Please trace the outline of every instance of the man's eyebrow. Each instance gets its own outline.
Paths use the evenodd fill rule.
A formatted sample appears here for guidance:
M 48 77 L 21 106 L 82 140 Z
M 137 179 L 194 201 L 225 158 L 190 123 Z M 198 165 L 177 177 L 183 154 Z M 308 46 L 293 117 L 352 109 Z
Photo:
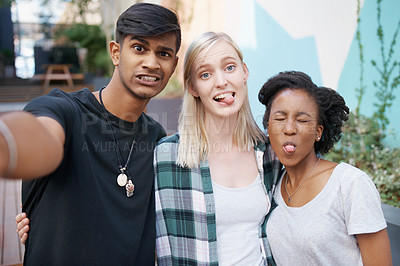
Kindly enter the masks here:
M 145 44 L 146 45 L 150 45 L 150 43 L 146 40 L 140 37 L 136 36 L 132 36 L 130 39 L 130 41 L 132 40 L 136 40 L 140 42 Z M 165 51 L 169 51 L 173 53 L 174 54 L 175 54 L 175 50 L 172 48 L 171 47 L 163 46 L 159 45 L 161 46 L 156 47 L 159 49 Z
M 165 46 L 158 46 L 158 49 L 165 51 L 169 51 L 174 54 L 175 54 L 175 50 L 172 48 Z
M 136 36 L 133 36 L 129 39 L 132 40 L 138 40 L 138 41 L 143 43 L 147 45 L 151 44 L 146 40 L 140 37 Z

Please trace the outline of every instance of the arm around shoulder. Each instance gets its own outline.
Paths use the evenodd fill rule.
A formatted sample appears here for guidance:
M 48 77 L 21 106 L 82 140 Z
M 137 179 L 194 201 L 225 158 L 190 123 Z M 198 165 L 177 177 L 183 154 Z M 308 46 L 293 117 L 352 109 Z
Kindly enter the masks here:
M 54 119 L 47 117 L 36 117 L 31 114 L 26 112 L 19 111 L 2 114 L 0 118 L 4 129 L 0 131 L 0 176 L 18 179 L 31 179 L 41 177 L 54 171 L 59 165 L 63 156 L 63 147 L 65 140 L 65 135 L 64 130 L 60 124 Z

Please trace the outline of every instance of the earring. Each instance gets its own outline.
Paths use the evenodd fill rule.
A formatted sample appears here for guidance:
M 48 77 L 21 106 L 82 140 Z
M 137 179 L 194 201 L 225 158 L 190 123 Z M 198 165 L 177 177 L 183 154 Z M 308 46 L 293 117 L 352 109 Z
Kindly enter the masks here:
M 319 135 L 317 138 L 317 141 L 321 140 L 320 139 Z

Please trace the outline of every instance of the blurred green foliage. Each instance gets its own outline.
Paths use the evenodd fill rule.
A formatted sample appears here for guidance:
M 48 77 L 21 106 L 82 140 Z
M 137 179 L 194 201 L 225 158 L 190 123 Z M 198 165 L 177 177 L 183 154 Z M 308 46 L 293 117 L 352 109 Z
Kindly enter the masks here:
M 92 73 L 99 76 L 110 76 L 112 63 L 107 51 L 107 44 L 105 35 L 102 30 L 100 26 L 96 25 L 92 25 L 77 23 L 76 24 L 58 27 L 54 32 L 56 40 L 57 39 L 65 38 L 67 42 L 77 44 L 78 48 L 85 48 L 87 52 L 84 63 L 85 71 Z
M 377 34 L 378 41 L 380 45 L 379 60 L 371 60 L 372 67 L 377 71 L 379 77 L 370 87 L 375 88 L 376 101 L 374 105 L 376 109 L 371 117 L 366 117 L 360 113 L 360 108 L 363 96 L 367 87 L 364 83 L 364 57 L 362 40 L 360 32 L 360 0 L 358 0 L 358 17 L 357 15 L 358 28 L 356 34 L 356 39 L 359 49 L 360 71 L 360 87 L 356 88 L 357 96 L 357 105 L 354 112 L 351 113 L 348 121 L 343 128 L 343 135 L 340 141 L 331 152 L 326 155 L 327 159 L 337 162 L 347 162 L 359 168 L 367 173 L 372 179 L 377 187 L 383 202 L 396 207 L 400 207 L 400 148 L 390 147 L 384 144 L 384 140 L 387 134 L 387 126 L 390 122 L 387 118 L 386 113 L 392 106 L 395 95 L 395 91 L 400 85 L 400 61 L 394 57 L 397 37 L 400 29 L 400 18 L 387 51 L 386 52 L 384 30 L 381 21 L 381 0 L 377 0 L 377 21 L 378 23 Z
M 7 6 L 11 6 L 12 3 L 16 1 L 14 0 L 0 0 L 0 7 Z
M 334 146 L 332 151 L 325 155 L 325 158 L 337 162 L 346 162 L 357 167 L 367 173 L 372 179 L 377 187 L 383 202 L 396 207 L 400 207 L 400 148 L 391 148 L 381 144 L 385 134 L 380 130 L 378 122 L 375 119 L 353 113 L 351 113 L 348 121 L 343 128 L 343 135 L 341 141 Z

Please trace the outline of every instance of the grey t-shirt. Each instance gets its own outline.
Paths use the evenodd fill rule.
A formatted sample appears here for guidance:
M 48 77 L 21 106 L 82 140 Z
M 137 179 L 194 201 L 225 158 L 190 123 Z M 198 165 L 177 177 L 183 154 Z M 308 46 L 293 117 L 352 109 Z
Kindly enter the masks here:
M 387 227 L 381 207 L 380 196 L 373 183 L 366 173 L 346 163 L 342 163 L 336 166 L 328 182 L 319 194 L 307 204 L 301 207 L 288 207 L 281 196 L 281 180 L 278 185 L 274 196 L 278 206 L 271 214 L 267 224 L 267 234 L 273 255 L 277 265 L 362 265 L 361 255 L 356 240 L 356 234 L 377 232 Z

